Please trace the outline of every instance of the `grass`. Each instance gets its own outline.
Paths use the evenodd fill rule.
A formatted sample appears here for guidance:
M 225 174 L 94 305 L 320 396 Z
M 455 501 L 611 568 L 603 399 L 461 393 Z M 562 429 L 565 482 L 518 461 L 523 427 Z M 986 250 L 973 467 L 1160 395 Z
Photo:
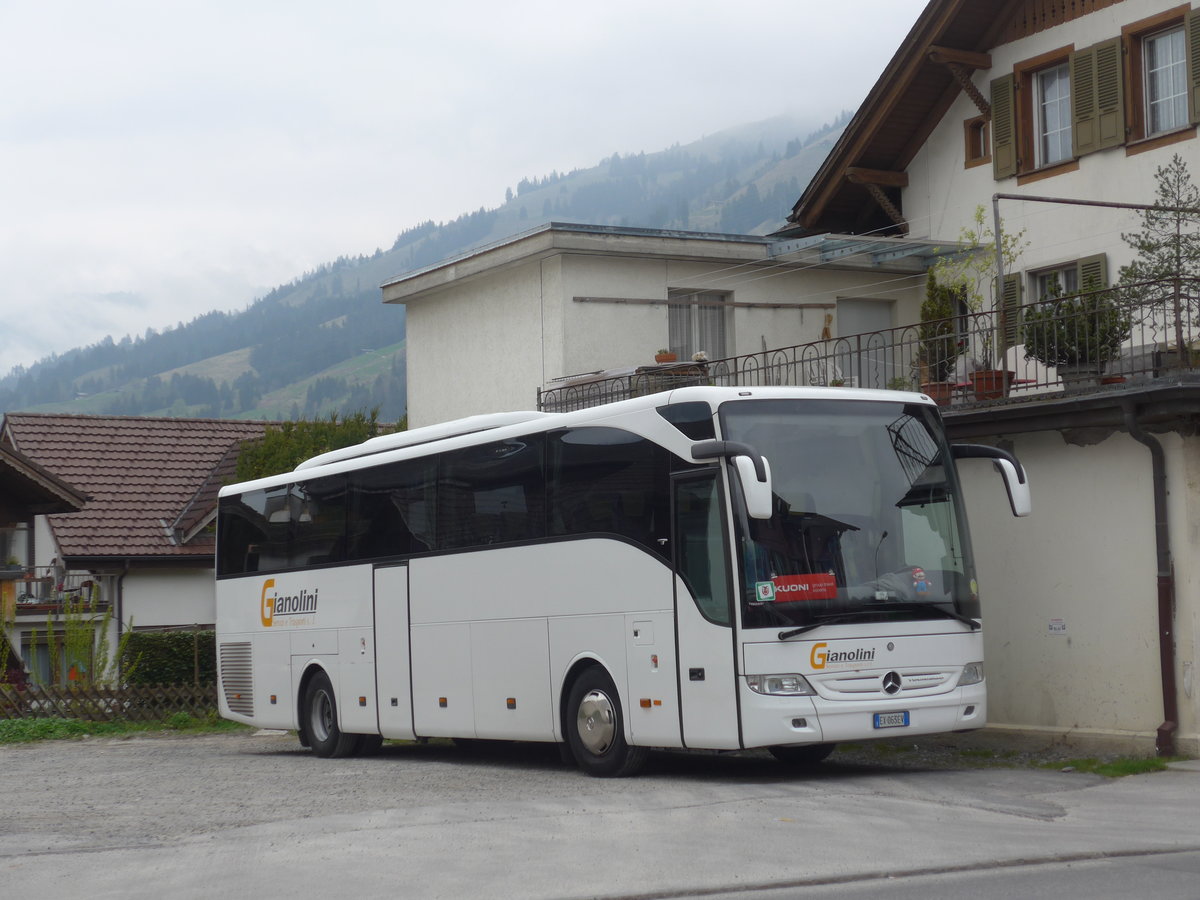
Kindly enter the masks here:
M 120 721 L 102 722 L 60 718 L 8 719 L 0 720 L 0 744 L 25 743 L 48 740 L 77 739 L 100 736 L 119 736 L 131 734 L 172 732 L 181 733 L 209 733 L 239 730 L 247 727 L 218 717 L 214 714 L 202 717 L 195 717 L 183 712 L 173 714 L 160 722 L 144 722 Z
M 1038 764 L 1040 767 L 1094 774 L 1112 778 L 1163 771 L 1167 769 L 1168 763 L 1181 758 L 1147 757 L 1119 757 L 1108 760 L 1101 760 L 1094 758 L 1087 758 L 1042 762 Z

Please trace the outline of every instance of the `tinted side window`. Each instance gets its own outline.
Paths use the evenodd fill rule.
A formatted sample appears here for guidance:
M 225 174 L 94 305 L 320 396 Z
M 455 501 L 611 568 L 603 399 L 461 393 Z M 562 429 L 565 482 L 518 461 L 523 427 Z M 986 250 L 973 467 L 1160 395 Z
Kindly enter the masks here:
M 219 516 L 220 551 L 218 561 L 218 575 L 228 575 L 334 563 L 344 559 L 346 515 L 344 477 L 336 476 L 302 483 L 249 492 L 238 497 L 224 498 L 221 502 Z
M 260 490 L 221 499 L 218 517 L 218 547 L 217 576 L 234 575 L 260 570 L 262 550 L 268 539 L 268 526 L 266 514 L 266 492 Z
M 350 524 L 347 537 L 349 559 L 357 560 L 420 553 L 435 549 L 434 524 L 436 481 L 436 459 L 418 459 L 394 463 L 349 473 L 349 492 Z
M 437 497 L 438 549 L 465 548 L 541 538 L 545 536 L 545 498 L 543 466 L 543 436 L 533 435 L 449 452 L 441 455 Z
M 563 536 L 597 533 L 616 534 L 630 539 L 664 556 L 667 552 L 665 545 L 658 542 L 669 535 L 669 495 L 667 474 L 670 463 L 667 451 L 633 433 L 606 427 L 585 427 L 549 435 L 548 526 L 550 535 Z
M 331 476 L 294 485 L 291 492 L 292 502 L 289 506 L 292 526 L 288 557 L 290 567 L 316 566 L 342 562 L 346 557 L 346 476 Z

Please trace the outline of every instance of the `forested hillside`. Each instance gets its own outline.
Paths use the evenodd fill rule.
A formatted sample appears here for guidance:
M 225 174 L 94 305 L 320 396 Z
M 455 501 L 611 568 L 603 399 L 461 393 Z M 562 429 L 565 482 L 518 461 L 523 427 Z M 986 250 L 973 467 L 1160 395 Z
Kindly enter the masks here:
M 479 209 L 444 223 L 425 222 L 400 233 L 391 249 L 353 258 L 341 258 L 275 289 L 237 313 L 210 312 L 173 328 L 67 350 L 0 378 L 0 410 L 284 419 L 379 408 L 382 420 L 398 420 L 406 409 L 404 309 L 382 305 L 379 285 L 389 278 L 550 221 L 757 234 L 777 229 L 840 133 L 847 115 L 814 131 L 796 119 L 780 118 L 719 133 L 688 145 L 649 154 L 613 155 L 592 168 L 525 178 L 509 189 L 503 206 Z

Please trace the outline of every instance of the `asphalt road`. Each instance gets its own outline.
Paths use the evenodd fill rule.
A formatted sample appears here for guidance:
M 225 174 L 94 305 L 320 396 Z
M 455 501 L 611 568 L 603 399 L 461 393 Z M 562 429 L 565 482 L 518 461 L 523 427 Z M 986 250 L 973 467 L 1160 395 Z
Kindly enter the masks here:
M 785 898 L 1088 897 L 1200 898 L 1200 764 L 1117 780 L 1044 769 L 960 768 L 951 763 L 832 760 L 809 774 L 791 773 L 764 755 L 731 756 L 659 754 L 640 778 L 595 780 L 561 764 L 554 748 L 533 745 L 465 750 L 449 745 L 390 745 L 371 759 L 322 760 L 300 750 L 293 736 L 244 734 L 100 739 L 0 747 L 0 883 L 7 895 L 103 898 L 243 896 L 629 898 L 708 897 L 774 900 Z

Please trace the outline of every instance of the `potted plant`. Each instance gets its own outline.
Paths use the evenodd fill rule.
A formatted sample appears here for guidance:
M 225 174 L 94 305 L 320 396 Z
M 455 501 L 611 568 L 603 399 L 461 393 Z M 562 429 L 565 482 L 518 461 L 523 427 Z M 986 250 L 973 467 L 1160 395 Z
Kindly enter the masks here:
M 672 363 L 677 361 L 677 354 L 666 348 L 661 348 L 655 352 L 655 361 L 660 364 L 667 363 Z
M 1079 295 L 1064 297 L 1057 280 L 1053 281 L 1047 294 L 1036 304 L 1026 311 L 1022 330 L 1025 347 L 1025 357 L 1056 368 L 1063 383 L 1068 386 L 1085 383 L 1097 383 L 1107 362 L 1117 357 L 1124 342 L 1129 336 L 1132 325 L 1131 317 L 1113 302 L 1109 291 L 1101 291 L 1093 278 Z
M 1006 321 L 1006 312 L 996 274 L 997 243 L 1004 272 L 1011 272 L 1027 243 L 1023 229 L 1013 233 L 1001 231 L 999 242 L 986 222 L 984 206 L 978 205 L 971 224 L 960 231 L 961 250 L 941 258 L 929 269 L 939 282 L 961 292 L 961 296 L 972 313 L 982 313 L 987 302 L 985 291 L 992 296 L 988 315 L 973 317 L 977 324 L 972 341 L 973 369 L 968 375 L 977 399 L 993 399 L 1006 395 L 1016 374 L 1004 366 L 1005 335 L 1013 332 L 1012 323 Z
M 917 367 L 920 390 L 932 398 L 940 405 L 949 405 L 955 388 L 953 376 L 959 351 L 959 346 L 954 319 L 957 312 L 955 301 L 961 292 L 949 286 L 938 283 L 936 272 L 931 270 L 927 276 L 926 295 L 920 310 L 921 322 L 918 331 Z

